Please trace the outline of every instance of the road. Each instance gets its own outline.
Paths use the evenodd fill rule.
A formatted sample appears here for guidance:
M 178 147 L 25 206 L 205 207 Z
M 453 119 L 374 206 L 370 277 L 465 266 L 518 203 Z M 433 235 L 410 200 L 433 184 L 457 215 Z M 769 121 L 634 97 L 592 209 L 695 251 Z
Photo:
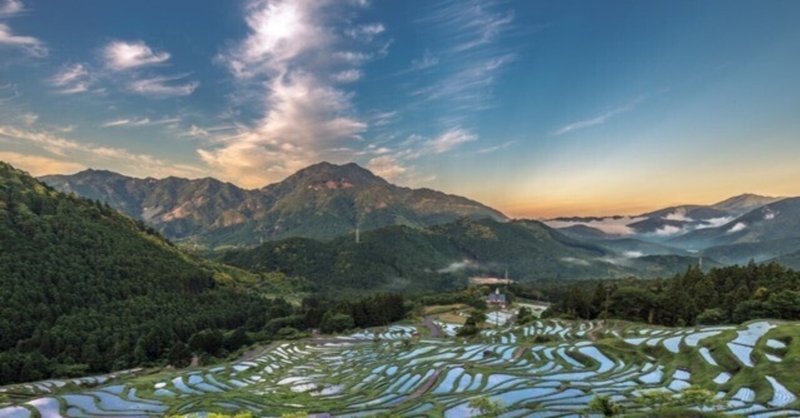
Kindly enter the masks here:
M 424 317 L 424 326 L 428 328 L 431 332 L 431 337 L 436 338 L 442 338 L 442 332 L 439 326 L 435 324 L 433 316 L 429 315 Z

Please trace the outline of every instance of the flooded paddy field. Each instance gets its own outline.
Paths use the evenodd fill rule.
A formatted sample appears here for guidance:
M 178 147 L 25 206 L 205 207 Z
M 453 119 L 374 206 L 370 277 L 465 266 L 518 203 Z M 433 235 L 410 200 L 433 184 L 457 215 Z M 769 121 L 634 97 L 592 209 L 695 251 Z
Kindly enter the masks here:
M 204 415 L 210 412 L 250 411 L 255 416 L 279 416 L 289 412 L 328 413 L 333 416 L 358 417 L 381 415 L 421 417 L 429 416 L 464 417 L 478 414 L 467 405 L 470 399 L 480 395 L 503 403 L 507 417 L 550 417 L 577 416 L 596 395 L 604 395 L 631 411 L 639 407 L 633 400 L 643 392 L 655 390 L 677 393 L 692 385 L 713 391 L 721 401 L 720 410 L 743 417 L 800 416 L 800 326 L 796 323 L 756 321 L 737 326 L 665 328 L 622 322 L 539 320 L 525 326 L 507 325 L 485 331 L 471 341 L 455 337 L 419 339 L 414 325 L 397 325 L 334 338 L 275 343 L 251 360 L 204 368 L 160 372 L 153 374 L 121 374 L 75 380 L 55 380 L 1 387 L 10 402 L 0 406 L 1 418 L 54 417 L 143 417 L 173 415 Z

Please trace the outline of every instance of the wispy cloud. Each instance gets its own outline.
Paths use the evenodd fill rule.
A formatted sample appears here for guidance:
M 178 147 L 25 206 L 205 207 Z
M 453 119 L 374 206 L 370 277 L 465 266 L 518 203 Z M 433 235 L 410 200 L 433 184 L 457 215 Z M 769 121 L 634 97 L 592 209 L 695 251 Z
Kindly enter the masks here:
M 31 112 L 27 112 L 22 114 L 21 114 L 19 118 L 22 122 L 23 124 L 27 126 L 31 126 L 35 124 L 38 120 L 39 119 L 39 115 L 35 113 Z
M 225 132 L 235 130 L 237 127 L 234 125 L 226 125 L 228 124 L 202 127 L 192 124 L 189 128 L 179 134 L 179 136 L 183 137 L 202 138 L 210 138 L 220 132 Z
M 55 156 L 60 161 L 67 161 L 82 162 L 89 166 L 113 167 L 116 169 L 140 175 L 161 176 L 167 175 L 194 176 L 205 173 L 204 171 L 191 165 L 175 164 L 161 159 L 148 154 L 134 153 L 124 149 L 93 144 L 89 142 L 66 138 L 57 133 L 42 129 L 28 128 L 23 129 L 8 125 L 0 125 L 0 138 L 22 143 L 39 148 Z
M 482 110 L 492 106 L 493 93 L 492 88 L 499 72 L 516 58 L 515 52 L 505 41 L 514 31 L 514 13 L 501 1 L 471 1 L 467 2 L 451 0 L 439 3 L 427 10 L 418 23 L 438 39 L 443 47 L 435 51 L 426 50 L 423 55 L 411 61 L 410 71 L 427 69 L 436 66 L 444 68 L 423 85 L 412 90 L 412 95 L 425 101 L 439 100 L 446 101 L 452 112 L 463 119 L 468 112 Z
M 10 83 L 0 84 L 0 104 L 10 102 L 19 97 L 20 97 L 20 94 L 16 84 Z
M 355 69 L 351 69 L 343 71 L 334 74 L 332 78 L 336 81 L 342 83 L 351 83 L 357 81 L 362 77 L 363 73 L 361 70 Z
M 411 71 L 423 70 L 437 66 L 439 63 L 439 58 L 435 56 L 428 50 L 426 50 L 421 58 L 417 58 L 412 60 L 410 70 Z
M 390 181 L 395 181 L 402 175 L 408 171 L 408 168 L 402 165 L 392 156 L 381 156 L 370 159 L 366 167 L 373 172 L 373 173 Z
M 18 0 L 5 0 L 0 6 L 0 17 L 8 17 L 16 15 L 24 11 L 25 8 L 23 3 Z
M 609 110 L 597 116 L 587 119 L 574 122 L 566 125 L 552 132 L 550 136 L 559 136 L 578 130 L 590 127 L 604 124 L 613 118 L 636 108 L 640 103 L 644 101 L 645 96 L 641 96 L 622 106 Z
M 7 47 L 20 48 L 25 51 L 28 55 L 39 58 L 47 56 L 49 51 L 44 42 L 34 37 L 30 36 L 16 35 L 8 25 L 4 23 L 0 23 L 0 47 L 5 46 Z
M 467 130 L 458 127 L 447 131 L 429 141 L 426 144 L 434 154 L 440 154 L 455 148 L 465 143 L 474 141 L 477 139 L 477 135 Z
M 146 97 L 157 98 L 185 96 L 192 94 L 200 84 L 195 81 L 180 81 L 185 79 L 188 75 L 178 75 L 176 76 L 157 76 L 133 80 L 128 85 L 128 90 L 132 92 Z
M 0 160 L 8 162 L 17 167 L 29 172 L 32 176 L 38 176 L 52 174 L 73 173 L 87 168 L 80 163 L 36 155 L 25 154 L 14 152 L 6 152 L 0 151 Z
M 361 25 L 345 30 L 345 34 L 350 37 L 354 39 L 361 39 L 369 41 L 373 39 L 376 36 L 384 32 L 386 28 L 380 23 L 373 23 L 371 24 Z
M 377 112 L 373 114 L 370 118 L 370 125 L 376 127 L 380 127 L 385 126 L 395 121 L 398 117 L 398 111 L 388 111 L 386 112 Z
M 60 94 L 73 94 L 87 92 L 92 82 L 92 78 L 86 65 L 81 63 L 70 64 L 65 66 L 50 78 L 50 83 L 56 87 L 56 92 Z
M 486 154 L 491 153 L 508 148 L 516 143 L 516 141 L 508 141 L 498 145 L 482 148 L 476 151 L 476 153 L 481 154 Z
M 115 71 L 127 70 L 140 67 L 163 63 L 170 59 L 170 52 L 154 50 L 142 41 L 135 41 L 131 42 L 121 41 L 112 41 L 103 48 L 103 55 L 105 59 L 106 66 Z
M 130 118 L 118 119 L 106 122 L 99 126 L 106 128 L 121 127 L 135 127 L 159 125 L 175 124 L 181 122 L 181 119 L 173 117 L 169 118 L 164 118 L 152 120 L 147 117 L 141 117 L 137 118 Z

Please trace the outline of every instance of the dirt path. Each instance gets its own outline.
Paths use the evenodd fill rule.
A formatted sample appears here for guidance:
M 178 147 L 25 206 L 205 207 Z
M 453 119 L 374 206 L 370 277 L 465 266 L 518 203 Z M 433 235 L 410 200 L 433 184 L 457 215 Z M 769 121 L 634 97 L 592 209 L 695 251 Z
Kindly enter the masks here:
M 274 346 L 274 342 L 266 346 L 256 346 L 243 353 L 242 355 L 235 360 L 235 362 L 250 361 L 260 356 L 265 353 Z
M 439 326 L 435 324 L 434 319 L 433 321 L 433 316 L 429 315 L 424 317 L 424 326 L 428 328 L 431 332 L 431 337 L 436 338 L 442 338 L 442 332 Z
M 441 370 L 436 370 L 423 384 L 412 393 L 406 401 L 416 399 L 422 396 L 429 391 L 436 382 L 441 374 Z
M 591 329 L 588 333 L 589 338 L 593 341 L 593 342 L 597 340 L 598 336 L 599 333 L 603 331 L 604 327 L 604 320 L 600 320 L 597 326 Z
M 513 357 L 513 361 L 517 361 L 523 357 L 525 353 L 529 348 L 528 346 L 522 346 L 518 348 L 517 348 L 516 352 L 515 352 Z

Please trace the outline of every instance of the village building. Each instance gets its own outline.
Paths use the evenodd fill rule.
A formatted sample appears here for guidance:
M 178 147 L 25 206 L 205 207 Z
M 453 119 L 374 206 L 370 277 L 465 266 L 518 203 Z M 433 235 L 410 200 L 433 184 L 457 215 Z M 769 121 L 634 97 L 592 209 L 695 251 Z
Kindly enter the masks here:
M 507 307 L 507 298 L 504 293 L 500 293 L 500 289 L 496 287 L 495 292 L 489 294 L 486 301 L 487 305 L 497 307 L 504 309 Z

